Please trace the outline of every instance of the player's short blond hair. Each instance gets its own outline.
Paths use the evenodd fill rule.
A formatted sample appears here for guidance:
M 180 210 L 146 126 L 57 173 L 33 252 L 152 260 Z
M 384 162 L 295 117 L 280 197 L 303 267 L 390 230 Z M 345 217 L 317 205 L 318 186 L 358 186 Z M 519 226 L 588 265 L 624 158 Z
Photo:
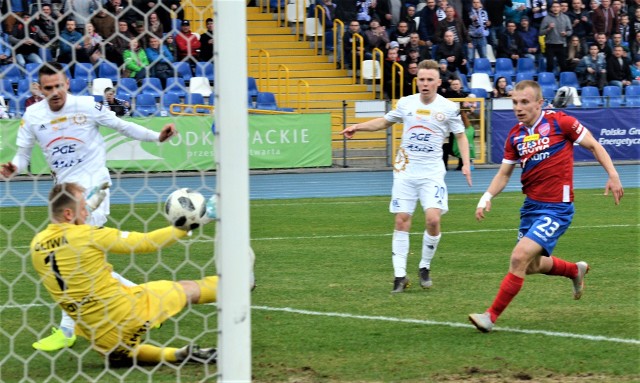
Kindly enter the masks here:
M 49 194 L 49 209 L 50 217 L 55 218 L 60 218 L 65 208 L 75 208 L 78 201 L 76 195 L 77 193 L 83 194 L 85 190 L 83 187 L 75 183 L 63 183 L 54 185 Z
M 437 62 L 433 60 L 424 60 L 418 63 L 418 70 L 423 69 L 431 69 L 435 70 L 439 72 L 439 66 Z
M 534 92 L 536 102 L 542 99 L 542 91 L 540 86 L 537 82 L 530 80 L 522 80 L 515 85 L 514 90 L 515 91 L 522 91 L 527 88 L 531 88 Z

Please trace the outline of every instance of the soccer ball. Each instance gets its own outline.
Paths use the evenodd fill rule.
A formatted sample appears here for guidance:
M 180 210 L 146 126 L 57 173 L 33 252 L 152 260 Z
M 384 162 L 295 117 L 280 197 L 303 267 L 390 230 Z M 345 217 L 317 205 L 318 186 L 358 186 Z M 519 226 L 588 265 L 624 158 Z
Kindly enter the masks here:
M 171 193 L 166 201 L 164 210 L 167 218 L 174 227 L 187 231 L 198 228 L 203 221 L 206 214 L 206 201 L 203 195 L 196 191 L 186 188 L 181 188 Z

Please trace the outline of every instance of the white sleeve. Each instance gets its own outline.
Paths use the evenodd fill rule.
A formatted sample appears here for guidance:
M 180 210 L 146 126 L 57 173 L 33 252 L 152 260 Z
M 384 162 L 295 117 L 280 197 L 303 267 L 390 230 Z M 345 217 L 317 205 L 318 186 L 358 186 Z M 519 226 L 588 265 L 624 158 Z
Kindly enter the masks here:
M 16 140 L 17 152 L 11 162 L 17 166 L 17 175 L 28 168 L 32 149 L 36 142 L 35 136 L 29 128 L 27 121 L 23 118 L 20 124 Z
M 17 169 L 15 174 L 19 174 L 26 170 L 29 164 L 32 148 L 18 147 L 18 150 L 11 162 L 15 165 Z
M 99 124 L 110 128 L 116 130 L 125 136 L 139 141 L 150 142 L 159 142 L 160 133 L 153 131 L 135 123 L 123 120 L 115 115 L 115 112 L 111 111 L 101 103 L 96 103 L 95 107 L 93 110 L 93 116 L 96 122 Z
M 384 117 L 387 121 L 395 123 L 399 123 L 403 122 L 403 118 L 404 114 L 403 109 L 405 102 L 404 103 L 405 98 L 401 98 L 396 104 L 396 108 L 390 111 L 384 115 Z
M 464 133 L 466 129 L 461 118 L 459 106 L 456 102 L 456 105 L 450 111 L 451 114 L 449 120 L 449 128 L 451 132 L 455 134 Z

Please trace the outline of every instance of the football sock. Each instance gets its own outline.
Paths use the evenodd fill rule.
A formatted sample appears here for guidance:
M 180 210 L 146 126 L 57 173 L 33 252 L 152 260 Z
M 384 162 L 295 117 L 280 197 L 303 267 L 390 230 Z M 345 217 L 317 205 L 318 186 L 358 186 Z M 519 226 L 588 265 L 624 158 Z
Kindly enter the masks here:
M 135 348 L 133 352 L 136 359 L 141 362 L 158 363 L 163 361 L 170 362 L 175 362 L 179 361 L 176 355 L 177 348 L 169 347 L 162 347 L 162 348 L 146 344 L 142 344 Z
M 393 234 L 392 245 L 392 262 L 394 270 L 394 277 L 402 277 L 406 276 L 406 267 L 409 248 L 409 232 L 399 231 L 395 230 Z
M 422 256 L 421 260 L 419 264 L 419 268 L 425 268 L 430 269 L 431 261 L 435 255 L 436 250 L 441 237 L 441 233 L 436 236 L 430 236 L 426 230 L 423 235 Z
M 524 282 L 524 278 L 519 277 L 512 273 L 508 273 L 503 280 L 496 297 L 490 308 L 487 310 L 491 316 L 491 321 L 495 323 L 497 319 L 510 303 L 512 300 L 518 293 L 522 287 Z
M 113 277 L 117 280 L 124 286 L 129 287 L 136 286 L 137 284 L 133 282 L 130 281 L 114 271 L 111 272 L 112 277 Z
M 64 311 L 62 311 L 62 319 L 61 319 L 59 328 L 67 338 L 69 338 L 73 337 L 74 333 L 75 323 L 73 319 Z
M 203 278 L 205 279 L 194 281 L 199 285 L 200 289 L 200 297 L 197 304 L 209 303 L 216 302 L 216 297 L 218 281 L 218 276 L 210 276 Z
M 550 256 L 553 262 L 553 266 L 545 275 L 563 276 L 572 279 L 576 277 L 578 273 L 578 269 L 576 264 L 561 259 L 554 256 Z

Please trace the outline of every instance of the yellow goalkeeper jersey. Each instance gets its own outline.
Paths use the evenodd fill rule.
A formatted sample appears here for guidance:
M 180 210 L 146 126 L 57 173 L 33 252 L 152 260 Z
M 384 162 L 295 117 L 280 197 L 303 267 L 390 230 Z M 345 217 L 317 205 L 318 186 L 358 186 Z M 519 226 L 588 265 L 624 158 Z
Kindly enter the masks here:
M 99 228 L 88 225 L 78 225 L 66 223 L 54 223 L 36 235 L 30 245 L 32 263 L 55 302 L 72 317 L 83 332 L 98 338 L 118 325 L 134 310 L 136 296 L 141 290 L 141 286 L 125 287 L 111 275 L 112 265 L 107 262 L 106 253 L 129 254 L 151 252 L 174 243 L 188 233 L 170 226 L 147 233 L 127 232 L 111 228 Z

